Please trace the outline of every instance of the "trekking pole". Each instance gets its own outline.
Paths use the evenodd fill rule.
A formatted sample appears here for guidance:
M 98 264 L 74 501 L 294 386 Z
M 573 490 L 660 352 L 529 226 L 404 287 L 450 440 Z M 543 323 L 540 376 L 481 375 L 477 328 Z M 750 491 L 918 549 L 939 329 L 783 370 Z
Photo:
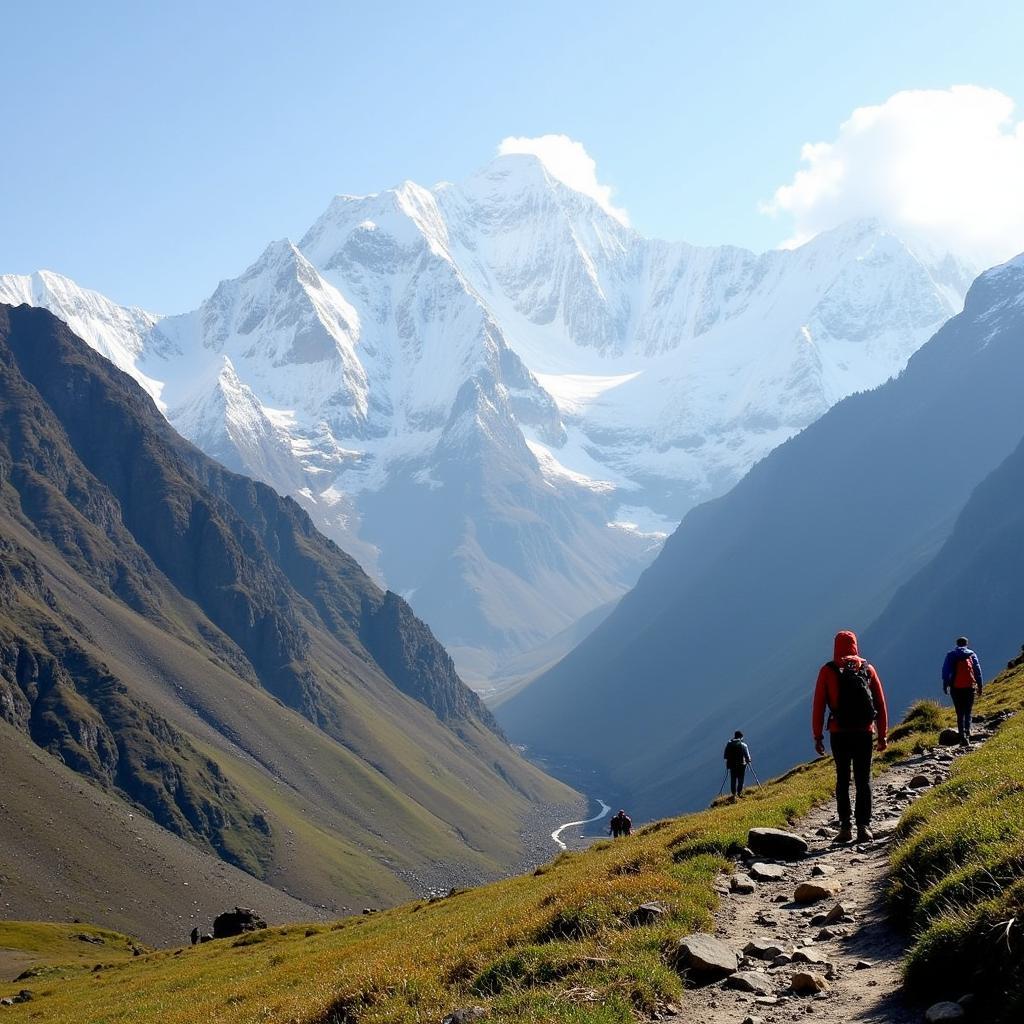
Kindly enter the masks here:
M 727 769 L 721 786 L 718 795 L 722 795 L 726 782 L 728 781 L 729 773 L 728 769 Z
M 759 789 L 762 785 L 757 775 L 755 770 L 753 768 L 752 763 L 749 767 L 753 775 Z

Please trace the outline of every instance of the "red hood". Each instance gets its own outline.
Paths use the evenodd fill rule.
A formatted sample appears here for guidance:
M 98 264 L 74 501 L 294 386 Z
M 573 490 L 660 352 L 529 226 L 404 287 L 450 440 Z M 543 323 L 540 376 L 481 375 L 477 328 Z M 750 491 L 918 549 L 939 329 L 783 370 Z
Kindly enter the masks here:
M 837 663 L 849 657 L 859 656 L 858 644 L 856 635 L 851 631 L 845 630 L 837 633 L 835 637 L 834 648 L 834 656 L 833 660 Z

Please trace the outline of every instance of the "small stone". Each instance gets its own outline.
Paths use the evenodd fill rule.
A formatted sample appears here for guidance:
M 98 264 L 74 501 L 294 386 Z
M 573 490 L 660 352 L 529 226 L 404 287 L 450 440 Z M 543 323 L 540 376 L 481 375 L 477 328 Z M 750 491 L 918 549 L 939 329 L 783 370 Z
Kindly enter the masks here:
M 830 941 L 836 938 L 841 937 L 845 934 L 845 931 L 841 929 L 833 929 L 828 927 L 824 927 L 819 930 L 815 937 L 817 941 Z
M 835 873 L 835 869 L 832 865 L 826 864 L 816 864 L 811 871 L 813 877 L 832 877 Z
M 811 917 L 809 922 L 812 927 L 817 927 L 819 928 L 824 926 L 828 923 L 826 914 L 820 913 Z
M 793 955 L 786 953 L 781 953 L 773 959 L 772 966 L 777 968 L 791 965 L 793 961 Z
M 862 959 L 857 961 L 855 965 L 855 970 L 864 970 L 873 968 L 874 964 L 872 961 Z
M 755 828 L 748 831 L 748 847 L 756 853 L 769 858 L 776 858 L 784 860 L 798 860 L 806 855 L 809 848 L 807 842 L 799 836 L 782 830 L 770 828 Z
M 769 996 L 767 997 L 759 997 L 754 1000 L 755 1005 L 762 1006 L 774 1006 L 778 1004 L 783 1000 L 776 996 Z
M 773 994 L 773 987 L 767 975 L 757 971 L 739 971 L 729 976 L 725 982 L 725 987 L 752 993 L 756 995 L 765 996 Z
M 743 954 L 748 957 L 752 957 L 761 960 L 767 960 L 771 961 L 784 952 L 783 949 L 771 940 L 766 938 L 755 938 L 746 944 L 743 949 Z
M 931 785 L 931 780 L 927 775 L 920 773 L 915 775 L 909 780 L 908 785 L 911 789 L 925 788 Z
M 945 728 L 939 733 L 938 740 L 939 744 L 943 746 L 954 746 L 960 744 L 960 735 L 955 729 Z M 938 1006 L 943 1004 L 935 1004 Z
M 804 882 L 797 886 L 794 893 L 794 901 L 801 904 L 816 902 L 836 896 L 842 888 L 841 883 L 834 879 L 824 879 L 817 882 Z
M 652 901 L 641 905 L 630 912 L 627 919 L 630 924 L 635 927 L 654 924 L 668 913 L 668 906 L 660 901 Z
M 829 962 L 826 955 L 812 948 L 804 947 L 797 950 L 793 955 L 793 961 L 797 963 L 805 963 L 825 967 L 829 966 Z
M 812 972 L 799 972 L 794 974 L 791 979 L 791 986 L 794 992 L 802 994 L 812 994 L 829 991 L 830 986 L 827 981 L 822 975 Z
M 753 1015 L 749 1015 L 743 1020 L 742 1024 L 764 1024 L 764 1021 L 762 1017 Z
M 854 919 L 855 915 L 852 905 L 841 903 L 836 903 L 824 916 L 824 924 L 827 925 L 835 923 L 845 918 L 850 919 Z
M 695 983 L 700 984 L 719 980 L 735 972 L 737 968 L 737 956 L 727 945 L 714 936 L 706 933 L 696 933 L 680 939 L 672 958 L 675 969 L 681 973 L 686 972 Z
M 730 890 L 735 893 L 740 894 L 750 894 L 756 891 L 756 886 L 754 882 L 748 875 L 742 874 L 737 874 L 732 876 L 730 884 Z
M 762 881 L 775 881 L 782 880 L 786 875 L 786 868 L 781 865 L 759 862 L 752 864 L 749 870 L 749 874 L 755 879 Z
M 483 1006 L 472 1006 L 469 1007 L 457 1009 L 443 1018 L 442 1024 L 467 1024 L 487 1018 L 490 1012 Z
M 927 1024 L 947 1024 L 947 1022 L 960 1021 L 967 1015 L 963 1006 L 955 1002 L 945 1001 L 934 1004 L 926 1011 L 925 1018 Z

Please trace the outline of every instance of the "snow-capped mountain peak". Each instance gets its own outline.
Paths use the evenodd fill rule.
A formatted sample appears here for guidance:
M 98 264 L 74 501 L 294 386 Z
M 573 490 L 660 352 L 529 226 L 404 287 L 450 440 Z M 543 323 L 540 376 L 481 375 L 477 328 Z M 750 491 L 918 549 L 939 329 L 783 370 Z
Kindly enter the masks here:
M 722 493 L 756 461 L 849 393 L 873 387 L 901 370 L 912 354 L 961 304 L 973 273 L 960 259 L 869 220 L 851 222 L 791 250 L 762 253 L 645 239 L 590 194 L 570 187 L 535 155 L 500 155 L 464 182 L 425 188 L 410 182 L 367 196 L 337 195 L 298 243 L 275 241 L 239 277 L 222 282 L 197 311 L 161 320 L 110 302 L 61 279 L 0 277 L 0 299 L 46 304 L 119 365 L 143 380 L 176 427 L 213 455 L 297 497 L 325 531 L 406 596 L 452 648 L 469 679 L 487 676 L 501 659 L 543 642 L 626 590 L 652 555 L 652 535 L 669 530 L 694 503 Z

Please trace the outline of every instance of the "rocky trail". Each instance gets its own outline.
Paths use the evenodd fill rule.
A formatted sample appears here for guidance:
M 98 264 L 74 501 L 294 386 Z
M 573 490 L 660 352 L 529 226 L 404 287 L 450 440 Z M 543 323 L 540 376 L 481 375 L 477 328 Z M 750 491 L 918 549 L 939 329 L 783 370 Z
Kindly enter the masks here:
M 663 1018 L 681 1024 L 774 1024 L 805 1019 L 821 1024 L 917 1024 L 957 1019 L 962 1010 L 955 1004 L 940 1004 L 944 1009 L 913 1004 L 904 998 L 900 974 L 909 938 L 887 919 L 885 897 L 890 839 L 902 813 L 916 798 L 948 777 L 951 765 L 965 751 L 940 746 L 889 767 L 874 778 L 874 841 L 864 844 L 835 845 L 834 838 L 838 829 L 834 801 L 810 812 L 791 829 L 808 845 L 804 856 L 786 860 L 780 835 L 762 837 L 753 856 L 744 855 L 732 877 L 724 876 L 719 885 L 721 900 L 713 935 L 691 936 L 680 941 L 677 964 L 694 988 L 687 993 L 685 1012 Z M 978 721 L 974 734 L 975 746 L 993 735 L 988 723 Z

